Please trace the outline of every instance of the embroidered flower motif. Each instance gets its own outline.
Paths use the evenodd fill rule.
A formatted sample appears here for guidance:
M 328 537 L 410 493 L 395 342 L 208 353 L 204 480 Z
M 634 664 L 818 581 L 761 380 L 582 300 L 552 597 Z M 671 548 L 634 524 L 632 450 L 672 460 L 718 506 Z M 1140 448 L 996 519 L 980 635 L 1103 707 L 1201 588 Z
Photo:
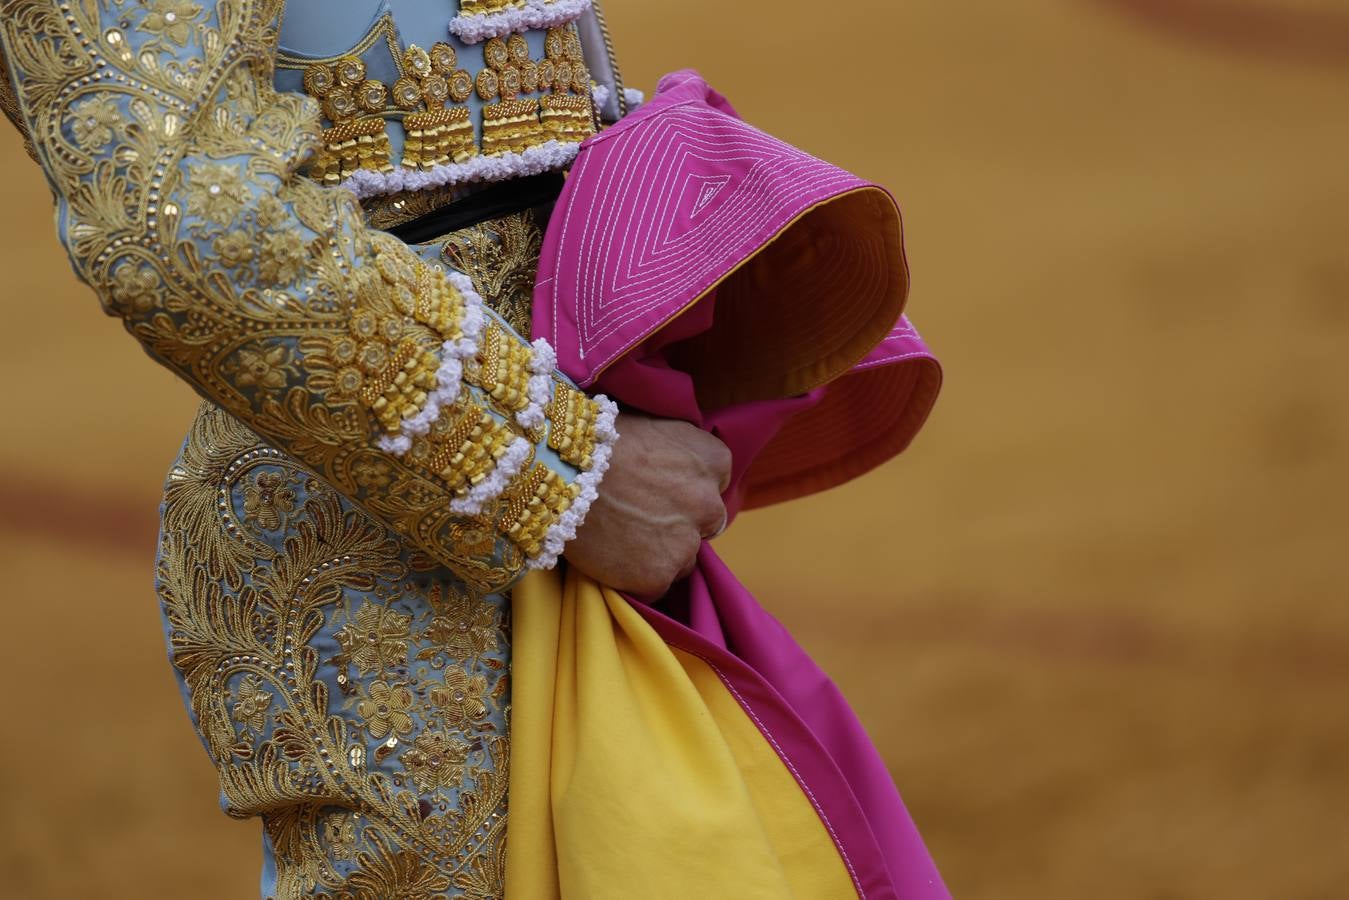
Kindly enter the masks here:
M 272 229 L 277 227 L 285 220 L 287 213 L 285 205 L 275 196 L 268 194 L 261 196 L 256 205 L 257 224 L 263 229 Z
M 113 140 L 114 134 L 121 132 L 123 124 L 121 115 L 115 103 L 105 98 L 93 98 L 77 104 L 72 108 L 70 118 L 71 130 L 76 142 L 81 149 L 91 151 L 103 147 Z
M 148 0 L 149 11 L 140 24 L 140 28 L 152 34 L 160 35 L 181 46 L 185 46 L 190 39 L 192 21 L 201 14 L 202 8 L 186 0 Z
M 396 734 L 409 734 L 413 728 L 413 721 L 408 712 L 413 702 L 413 695 L 409 689 L 401 685 L 391 686 L 381 680 L 370 684 L 366 698 L 358 703 L 357 710 L 365 721 L 367 730 L 373 739 L 381 740 L 392 732 Z
M 385 606 L 367 602 L 355 613 L 354 620 L 334 635 L 345 655 L 363 675 L 372 670 L 389 668 L 407 661 L 407 644 L 411 616 L 401 614 Z
M 327 814 L 322 823 L 322 840 L 328 847 L 333 858 L 342 861 L 351 859 L 354 853 L 356 840 L 356 826 L 355 817 L 348 812 Z
M 427 863 L 414 853 L 405 850 L 390 854 L 381 847 L 378 853 L 362 852 L 357 855 L 361 868 L 346 879 L 338 896 L 343 900 L 417 900 L 443 895 L 450 887 L 449 877 Z
M 159 277 L 150 266 L 136 266 L 130 263 L 124 263 L 113 273 L 112 294 L 113 301 L 124 309 L 133 310 L 138 313 L 148 312 L 155 304 L 160 283 Z
M 226 226 L 234 220 L 248 198 L 248 189 L 239 171 L 232 166 L 217 164 L 191 164 L 189 168 L 188 213 Z
M 352 475 L 357 485 L 366 490 L 375 491 L 387 487 L 391 482 L 391 468 L 387 463 L 367 458 L 355 463 L 352 467 Z
M 233 231 L 217 238 L 213 244 L 213 249 L 226 267 L 235 268 L 246 265 L 252 261 L 255 255 L 252 237 L 243 231 Z
M 437 596 L 432 598 L 438 613 L 427 630 L 426 639 L 457 658 L 471 659 L 496 648 L 498 643 L 497 628 L 497 611 L 490 603 L 467 591 L 451 586 L 444 586 L 444 602 L 437 602 Z M 437 595 L 443 589 L 437 586 Z
M 264 683 L 260 677 L 250 673 L 244 677 L 239 684 L 237 691 L 232 698 L 232 718 L 255 732 L 261 732 L 265 727 L 273 698 L 273 694 L 262 689 Z
M 259 254 L 259 274 L 265 280 L 277 284 L 290 284 L 300 275 L 305 259 L 305 244 L 299 233 L 293 229 L 264 235 Z
M 235 376 L 236 385 L 243 388 L 258 388 L 265 391 L 276 390 L 286 386 L 288 373 L 293 374 L 293 367 L 290 363 L 290 349 L 284 345 L 278 345 L 266 348 L 243 348 L 224 371 Z
M 482 526 L 456 523 L 450 526 L 449 536 L 457 551 L 467 557 L 486 557 L 492 554 L 496 547 L 496 535 L 489 529 Z
M 484 699 L 487 689 L 487 678 L 482 675 L 469 676 L 462 667 L 452 666 L 445 669 L 443 685 L 432 687 L 429 693 L 430 701 L 441 709 L 448 723 L 458 725 L 479 720 L 487 716 L 487 706 Z
M 286 518 L 296 507 L 297 495 L 280 473 L 269 471 L 259 473 L 244 489 L 244 515 L 246 520 L 253 521 L 265 530 L 272 531 L 280 529 Z
M 464 768 L 470 749 L 469 744 L 459 739 L 451 739 L 440 733 L 423 733 L 416 738 L 411 749 L 403 753 L 401 760 L 419 791 L 426 793 L 442 788 L 449 789 L 459 787 L 463 780 Z
M 334 388 L 338 395 L 345 397 L 355 396 L 360 390 L 364 383 L 364 377 L 359 370 L 352 367 L 345 367 L 337 373 L 334 382 Z

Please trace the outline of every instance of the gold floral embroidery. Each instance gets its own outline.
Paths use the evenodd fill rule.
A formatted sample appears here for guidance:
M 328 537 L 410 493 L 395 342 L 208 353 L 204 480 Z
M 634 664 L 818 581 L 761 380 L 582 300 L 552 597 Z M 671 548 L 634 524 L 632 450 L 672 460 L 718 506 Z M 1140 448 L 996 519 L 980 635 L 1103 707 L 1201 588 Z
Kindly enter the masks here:
M 444 653 L 459 659 L 475 659 L 498 648 L 498 633 L 496 615 L 492 608 L 483 604 L 466 591 L 449 588 L 442 602 L 439 587 L 431 599 L 437 613 L 426 635 L 437 655 Z
M 242 679 L 234 698 L 232 716 L 234 720 L 241 723 L 254 732 L 262 732 L 265 727 L 273 699 L 273 694 L 263 689 L 263 680 L 255 674 L 249 674 Z
M 401 549 L 393 536 L 224 414 L 206 406 L 171 477 L 158 577 L 173 655 L 201 731 L 219 770 L 222 792 L 232 816 L 262 815 L 278 873 L 274 895 L 385 898 L 426 890 L 483 898 L 500 896 L 502 889 L 509 749 L 504 727 L 507 680 L 495 636 L 503 626 L 499 600 L 489 601 L 417 555 Z M 299 496 L 283 528 L 260 542 L 235 526 L 235 511 L 258 482 L 294 485 Z M 493 648 L 478 657 L 463 657 L 436 641 L 438 619 L 462 615 Z
M 226 364 L 222 371 L 234 375 L 236 383 L 244 387 L 267 391 L 274 391 L 284 387 L 290 377 L 294 375 L 290 349 L 282 344 L 264 349 L 246 347 L 241 349 L 234 360 Z
M 345 656 L 362 675 L 375 670 L 383 670 L 407 661 L 410 617 L 386 607 L 366 602 L 356 613 L 353 621 L 334 635 Z
M 115 136 L 121 133 L 123 124 L 120 112 L 111 101 L 101 98 L 95 98 L 73 105 L 71 112 L 71 129 L 77 144 L 85 151 L 99 149 L 111 142 Z
M 258 474 L 250 485 L 244 489 L 244 513 L 246 518 L 254 521 L 265 530 L 274 531 L 282 527 L 286 520 L 286 516 L 295 510 L 296 494 L 280 474 L 273 472 L 263 472 Z
M 120 308 L 143 314 L 152 309 L 161 283 L 158 275 L 150 267 L 127 262 L 119 267 L 113 275 L 110 292 L 113 301 Z
M 413 729 L 413 720 L 407 711 L 412 707 L 413 699 L 412 693 L 403 685 L 390 685 L 382 681 L 375 681 L 369 685 L 368 696 L 358 704 L 357 710 L 365 721 L 366 728 L 371 737 L 377 740 L 382 739 L 391 733 L 401 735 L 409 734 Z
M 217 224 L 230 225 L 243 207 L 248 198 L 248 190 L 239 171 L 235 168 L 224 164 L 189 164 L 188 193 L 188 214 L 201 217 Z
M 228 268 L 237 268 L 248 265 L 254 259 L 255 250 L 252 238 L 246 233 L 242 231 L 233 231 L 218 237 L 213 244 L 213 248 L 223 264 Z
M 327 814 L 323 820 L 322 839 L 334 859 L 342 861 L 351 859 L 354 853 L 357 838 L 355 818 L 348 812 Z
M 149 11 L 141 21 L 140 27 L 151 34 L 161 35 L 179 46 L 185 46 L 189 41 L 194 20 L 201 15 L 203 8 L 186 0 L 148 0 Z
M 469 676 L 461 666 L 449 666 L 444 673 L 444 683 L 440 686 L 432 688 L 429 694 L 431 702 L 441 710 L 447 724 L 459 726 L 482 719 L 487 715 L 487 706 L 484 700 L 487 690 L 487 679 L 481 675 Z
M 259 274 L 264 280 L 277 285 L 288 285 L 294 282 L 303 271 L 307 256 L 305 244 L 298 231 L 291 228 L 283 231 L 275 232 L 263 236 L 258 252 L 259 266 Z
M 459 787 L 464 777 L 464 764 L 468 758 L 470 745 L 461 739 L 448 737 L 438 732 L 424 732 L 414 740 L 412 748 L 402 754 L 402 761 L 418 790 L 425 792 Z

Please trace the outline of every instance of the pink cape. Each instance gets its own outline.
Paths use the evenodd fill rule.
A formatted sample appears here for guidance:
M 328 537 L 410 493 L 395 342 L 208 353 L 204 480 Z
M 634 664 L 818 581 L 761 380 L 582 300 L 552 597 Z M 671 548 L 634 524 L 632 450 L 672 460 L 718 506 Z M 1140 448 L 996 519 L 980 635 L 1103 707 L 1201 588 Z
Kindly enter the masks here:
M 698 340 L 711 340 L 735 318 L 718 310 L 735 278 L 770 245 L 806 233 L 792 248 L 798 255 L 833 239 L 848 247 L 869 239 L 846 231 L 853 219 L 811 217 L 825 204 L 875 187 L 749 127 L 695 72 L 681 72 L 663 79 L 656 98 L 618 125 L 585 142 L 547 230 L 534 302 L 535 336 L 547 337 L 559 351 L 559 367 L 577 382 L 651 414 L 687 420 L 716 434 L 734 453 L 733 482 L 725 497 L 730 513 L 839 485 L 904 450 L 935 402 L 941 379 L 938 364 L 905 318 L 875 337 L 837 373 L 818 368 L 806 375 L 809 390 L 739 398 L 680 368 Z M 851 871 L 859 896 L 876 900 L 950 897 L 876 749 L 837 688 L 705 543 L 696 572 L 655 607 L 630 600 L 669 645 L 709 660 L 782 758 L 827 826 Z M 874 259 L 843 253 L 843 259 L 866 276 L 837 291 L 814 291 L 818 319 L 807 326 L 842 345 L 862 328 L 850 310 L 869 302 L 902 304 L 907 281 L 876 274 Z M 735 306 L 772 313 L 774 296 L 751 297 L 765 277 L 749 271 L 736 291 Z M 902 268 L 897 212 L 893 214 L 894 242 L 876 244 Z M 885 230 L 887 210 L 879 208 L 878 228 Z

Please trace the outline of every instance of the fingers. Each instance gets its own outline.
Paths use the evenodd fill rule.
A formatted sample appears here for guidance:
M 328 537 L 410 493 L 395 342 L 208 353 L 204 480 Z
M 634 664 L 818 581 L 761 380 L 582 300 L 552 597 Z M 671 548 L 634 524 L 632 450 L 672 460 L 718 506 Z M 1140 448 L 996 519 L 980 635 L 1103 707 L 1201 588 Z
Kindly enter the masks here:
M 733 465 L 733 456 L 729 448 L 716 437 L 699 429 L 695 436 L 691 436 L 691 448 L 698 457 L 708 473 L 716 482 L 719 493 L 724 493 L 730 485 Z
M 724 531 L 728 521 L 728 512 L 719 494 L 707 499 L 704 509 L 698 517 L 698 532 L 701 539 L 708 539 L 718 536 Z

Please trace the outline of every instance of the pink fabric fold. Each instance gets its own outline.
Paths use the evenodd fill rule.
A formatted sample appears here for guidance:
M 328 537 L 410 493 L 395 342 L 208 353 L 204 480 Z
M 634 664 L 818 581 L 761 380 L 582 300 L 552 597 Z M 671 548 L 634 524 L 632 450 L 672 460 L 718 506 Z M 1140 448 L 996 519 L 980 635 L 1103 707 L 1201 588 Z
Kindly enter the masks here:
M 705 290 L 708 277 L 755 252 L 791 212 L 789 203 L 766 216 L 715 252 L 692 258 L 686 246 L 675 254 L 696 272 L 672 274 L 657 287 L 644 284 L 636 301 L 627 292 L 623 254 L 595 253 L 594 234 L 626 229 L 599 223 L 609 206 L 626 204 L 624 191 L 641 191 L 641 174 L 616 184 L 613 158 L 626 156 L 611 142 L 607 155 L 589 155 L 602 141 L 617 142 L 643 123 L 659 128 L 661 115 L 676 116 L 685 129 L 713 120 L 715 127 L 701 144 L 708 159 L 753 130 L 739 122 L 729 104 L 691 72 L 663 79 L 660 94 L 639 113 L 584 145 L 545 238 L 540 283 L 535 295 L 535 332 L 557 346 L 561 368 L 572 378 L 648 414 L 689 421 L 717 435 L 733 451 L 733 480 L 725 496 L 729 512 L 820 490 L 859 475 L 904 449 L 923 423 L 940 388 L 940 368 L 906 318 L 848 374 L 804 394 L 703 410 L 692 378 L 671 362 L 678 345 L 715 327 L 716 293 Z M 669 644 L 710 662 L 780 756 L 818 812 L 853 874 L 860 896 L 874 900 L 938 900 L 950 897 L 876 749 L 836 686 L 724 565 L 709 545 L 702 546 L 696 572 L 655 606 L 631 601 Z M 695 207 L 718 203 L 720 177 L 741 164 L 733 153 L 725 173 L 709 162 L 699 174 L 712 186 L 681 195 Z M 756 144 L 759 153 L 778 153 L 796 173 L 838 171 L 778 142 Z M 678 222 L 643 222 L 678 245 L 679 209 L 661 207 Z M 654 170 L 669 161 L 650 143 L 638 141 L 632 148 Z M 833 186 L 816 184 L 821 196 L 849 182 L 832 173 Z M 589 270 L 579 277 L 571 270 L 579 263 Z

